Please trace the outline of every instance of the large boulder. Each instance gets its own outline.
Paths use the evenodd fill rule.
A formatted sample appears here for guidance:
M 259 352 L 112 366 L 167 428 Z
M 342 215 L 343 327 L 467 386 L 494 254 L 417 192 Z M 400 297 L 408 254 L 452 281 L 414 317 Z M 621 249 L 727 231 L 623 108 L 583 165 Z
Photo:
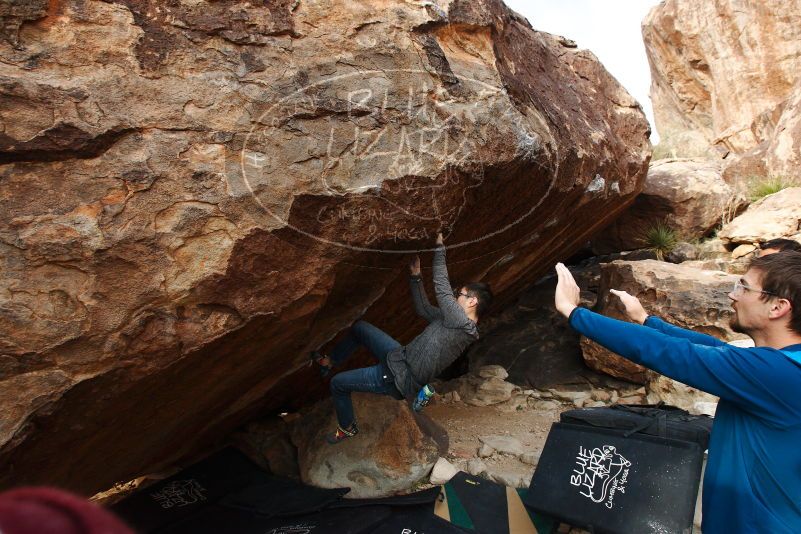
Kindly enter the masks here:
M 331 446 L 325 440 L 325 435 L 337 428 L 332 402 L 324 401 L 293 424 L 292 439 L 297 448 L 301 479 L 308 484 L 324 488 L 350 487 L 349 498 L 366 498 L 381 497 L 407 492 L 416 484 L 427 477 L 438 458 L 448 451 L 447 433 L 425 415 L 413 413 L 407 403 L 384 396 L 368 394 L 353 394 L 353 400 L 359 431 L 358 435 Z
M 746 211 L 724 226 L 718 233 L 718 237 L 732 247 L 739 244 L 749 244 L 776 238 L 787 238 L 801 241 L 801 187 L 794 187 L 785 189 L 756 201 L 748 207 Z
M 728 295 L 737 277 L 717 271 L 705 270 L 653 260 L 633 262 L 619 260 L 602 265 L 600 287 L 596 311 L 606 316 L 626 320 L 625 310 L 617 297 L 609 293 L 609 289 L 624 290 L 639 298 L 648 313 L 655 315 L 677 326 L 712 335 L 724 341 L 743 337 L 733 333 L 728 324 L 732 311 Z M 586 338 L 582 338 L 581 345 L 585 361 L 592 368 L 619 378 L 645 385 L 652 377 L 652 372 L 613 353 Z
M 502 303 L 574 250 L 627 206 L 641 188 L 649 156 L 648 125 L 639 106 L 590 53 L 535 29 L 497 0 L 434 2 L 295 2 L 112 0 L 97 2 L 63 0 L 0 13 L 0 225 L 0 459 L 0 488 L 21 484 L 53 484 L 88 494 L 154 470 L 208 447 L 257 414 L 295 409 L 327 393 L 306 365 L 307 354 L 363 315 L 405 342 L 422 327 L 409 308 L 404 255 L 430 248 L 438 229 L 446 230 L 452 279 L 490 281 Z
M 738 0 L 721 0 L 713 2 L 699 2 L 695 0 L 665 0 L 651 10 L 643 23 L 643 36 L 652 74 L 651 94 L 657 130 L 664 144 L 680 156 L 708 154 L 711 145 L 723 152 L 743 153 L 771 139 L 798 78 L 801 60 L 801 6 L 797 1 L 769 0 L 745 3 Z
M 659 160 L 651 162 L 642 193 L 635 200 L 631 207 L 593 240 L 593 249 L 599 253 L 603 253 L 647 247 L 645 236 L 648 230 L 659 222 L 675 230 L 678 237 L 688 239 L 704 236 L 718 224 L 726 210 L 736 208 L 735 191 L 724 181 L 720 162 L 714 159 L 696 158 L 692 159 Z

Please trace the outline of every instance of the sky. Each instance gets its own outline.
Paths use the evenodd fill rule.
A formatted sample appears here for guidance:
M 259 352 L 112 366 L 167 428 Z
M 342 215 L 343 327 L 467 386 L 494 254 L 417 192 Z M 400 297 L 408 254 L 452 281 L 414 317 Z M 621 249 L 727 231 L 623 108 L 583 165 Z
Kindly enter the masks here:
M 641 23 L 651 8 L 660 3 L 660 0 L 504 0 L 507 5 L 528 19 L 535 29 L 564 36 L 575 41 L 579 47 L 591 50 L 608 70 L 642 106 L 652 127 L 652 142 L 656 143 L 659 139 L 655 132 L 651 102 L 649 97 L 650 73 L 640 28 Z

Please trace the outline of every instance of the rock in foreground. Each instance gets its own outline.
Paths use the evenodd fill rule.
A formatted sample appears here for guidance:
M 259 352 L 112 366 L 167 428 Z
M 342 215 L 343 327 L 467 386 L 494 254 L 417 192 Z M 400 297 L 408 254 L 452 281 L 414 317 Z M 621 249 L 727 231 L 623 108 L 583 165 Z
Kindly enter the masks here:
M 726 211 L 734 212 L 745 199 L 738 197 L 735 189 L 724 181 L 720 162 L 712 159 L 684 159 L 651 161 L 643 190 L 628 210 L 593 240 L 593 248 L 596 252 L 605 253 L 642 248 L 649 246 L 645 238 L 648 231 L 660 223 L 674 230 L 679 238 L 691 239 L 708 234 L 720 221 Z
M 624 290 L 639 298 L 647 312 L 678 326 L 708 334 L 723 340 L 729 340 L 737 337 L 728 326 L 732 311 L 728 295 L 737 277 L 720 272 L 704 270 L 652 260 L 644 260 L 639 262 L 617 261 L 602 265 L 601 281 L 597 311 L 603 315 L 627 321 L 624 309 L 617 297 L 609 293 L 609 289 Z M 582 338 L 581 345 L 585 360 L 590 367 L 613 376 L 645 385 L 649 381 L 648 370 L 605 349 L 586 338 Z
M 750 244 L 777 238 L 788 238 L 801 242 L 801 187 L 793 187 L 785 189 L 761 199 L 749 206 L 747 210 L 722 228 L 717 234 L 725 243 L 734 244 Z
M 394 400 L 386 396 L 366 394 L 354 394 L 353 398 L 359 429 L 358 435 L 331 446 L 325 442 L 324 435 L 337 427 L 331 402 L 320 403 L 313 411 L 294 422 L 292 434 L 293 443 L 297 446 L 301 478 L 307 484 L 325 488 L 350 487 L 351 491 L 347 496 L 353 498 L 381 497 L 410 491 L 414 485 L 427 477 L 438 458 L 447 452 L 447 433 L 426 416 L 414 415 L 406 402 Z

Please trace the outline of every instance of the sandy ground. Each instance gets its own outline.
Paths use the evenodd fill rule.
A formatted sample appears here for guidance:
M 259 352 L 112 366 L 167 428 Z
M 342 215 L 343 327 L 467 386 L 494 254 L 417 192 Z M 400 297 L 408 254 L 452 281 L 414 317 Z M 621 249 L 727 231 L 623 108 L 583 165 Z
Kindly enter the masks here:
M 535 453 L 538 457 L 543 448 L 552 423 L 558 422 L 561 410 L 571 408 L 564 405 L 561 409 L 547 410 L 538 410 L 530 408 L 519 410 L 509 411 L 500 405 L 477 407 L 458 402 L 448 403 L 436 402 L 426 408 L 426 414 L 447 430 L 449 438 L 449 448 L 447 458 L 453 465 L 464 471 L 468 471 L 467 466 L 468 460 L 476 457 L 481 444 L 479 436 L 497 435 L 514 437 L 522 443 L 525 453 Z M 534 465 L 526 464 L 514 456 L 502 454 L 494 454 L 487 458 L 482 458 L 490 477 L 494 474 L 505 474 L 510 478 L 521 476 L 523 483 L 527 486 L 535 469 Z M 585 530 L 561 523 L 557 532 L 573 534 L 588 534 Z
M 425 413 L 446 429 L 450 438 L 448 460 L 462 470 L 466 470 L 467 460 L 476 457 L 480 445 L 479 436 L 501 435 L 514 437 L 522 443 L 525 452 L 539 454 L 543 447 L 552 423 L 559 420 L 559 410 L 540 411 L 527 408 L 522 410 L 505 411 L 497 405 L 481 407 L 467 405 L 460 402 L 452 403 L 440 403 L 429 405 Z M 534 466 L 525 464 L 518 459 L 509 455 L 496 454 L 483 460 L 490 471 L 519 471 L 529 481 L 534 471 Z
M 560 412 L 574 408 L 568 403 L 562 402 L 560 408 L 549 410 L 536 409 L 529 407 L 518 410 L 511 411 L 502 404 L 482 407 L 471 406 L 461 402 L 436 402 L 436 397 L 434 402 L 425 409 L 425 413 L 447 430 L 449 438 L 448 461 L 461 470 L 468 471 L 467 465 L 469 460 L 476 457 L 481 444 L 478 436 L 511 436 L 520 441 L 525 453 L 533 453 L 538 457 L 543 448 L 552 424 L 558 421 Z M 493 474 L 520 475 L 527 486 L 536 467 L 525 463 L 516 457 L 497 453 L 487 458 L 481 458 L 487 467 L 487 474 L 481 475 L 493 478 Z M 562 523 L 557 532 L 573 534 L 588 534 L 585 530 Z M 700 493 L 699 495 L 693 534 L 700 534 Z

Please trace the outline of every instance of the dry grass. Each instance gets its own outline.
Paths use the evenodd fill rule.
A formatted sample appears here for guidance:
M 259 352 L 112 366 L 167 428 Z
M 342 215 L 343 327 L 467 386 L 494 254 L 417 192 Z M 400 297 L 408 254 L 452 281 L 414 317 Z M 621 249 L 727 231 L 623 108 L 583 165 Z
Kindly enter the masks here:
M 780 174 L 775 176 L 761 177 L 751 177 L 749 180 L 749 199 L 753 202 L 787 188 L 801 186 L 801 181 L 794 177 L 787 177 Z

